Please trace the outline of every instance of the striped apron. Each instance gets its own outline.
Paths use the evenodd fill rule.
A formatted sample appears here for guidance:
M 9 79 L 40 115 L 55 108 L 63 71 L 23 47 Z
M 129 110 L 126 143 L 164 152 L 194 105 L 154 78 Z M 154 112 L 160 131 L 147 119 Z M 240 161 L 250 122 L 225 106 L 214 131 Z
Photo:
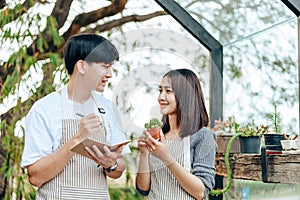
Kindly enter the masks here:
M 90 159 L 79 154 L 75 154 L 71 159 L 63 170 L 55 177 L 51 180 L 42 185 L 37 191 L 36 196 L 37 200 L 76 200 L 80 199 L 85 200 L 96 200 L 94 199 L 105 200 L 110 199 L 108 189 L 106 177 L 103 171 L 103 168 L 97 168 L 97 164 Z M 62 135 L 60 143 L 60 146 L 69 140 L 77 133 L 79 123 L 80 119 L 62 119 Z M 91 135 L 91 138 L 95 140 L 103 142 L 107 142 L 107 130 L 105 126 L 101 126 L 101 130 L 100 133 Z
M 148 200 L 172 200 L 176 199 L 181 200 L 194 200 L 196 199 L 186 192 L 179 184 L 174 176 L 169 170 L 163 162 L 150 154 L 149 157 L 149 163 L 151 178 L 151 184 L 150 191 L 148 196 Z M 190 169 L 190 152 L 189 141 L 190 137 L 186 137 L 182 140 L 166 140 L 167 147 L 177 162 L 189 171 Z

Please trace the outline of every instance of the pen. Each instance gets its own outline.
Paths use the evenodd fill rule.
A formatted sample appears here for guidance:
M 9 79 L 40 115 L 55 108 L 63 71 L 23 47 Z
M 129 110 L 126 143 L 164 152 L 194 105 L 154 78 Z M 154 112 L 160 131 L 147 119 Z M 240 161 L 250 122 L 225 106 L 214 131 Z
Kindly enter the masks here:
M 84 117 L 84 115 L 80 113 L 76 112 L 75 114 L 81 117 Z M 103 122 L 100 122 L 100 126 L 104 125 L 103 124 Z
M 75 114 L 81 117 L 84 117 L 84 115 L 80 113 L 76 112 L 78 113 Z

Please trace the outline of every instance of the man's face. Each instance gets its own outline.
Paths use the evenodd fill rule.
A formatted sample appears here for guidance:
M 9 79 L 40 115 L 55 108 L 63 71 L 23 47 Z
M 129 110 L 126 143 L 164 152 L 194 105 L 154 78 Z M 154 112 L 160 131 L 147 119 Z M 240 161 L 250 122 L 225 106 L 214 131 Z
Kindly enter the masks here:
M 89 88 L 90 88 L 99 92 L 103 92 L 108 81 L 108 79 L 112 77 L 111 68 L 113 63 L 106 64 L 102 62 L 100 63 L 85 63 L 88 65 L 88 69 L 86 75 L 86 80 L 88 85 L 89 83 Z

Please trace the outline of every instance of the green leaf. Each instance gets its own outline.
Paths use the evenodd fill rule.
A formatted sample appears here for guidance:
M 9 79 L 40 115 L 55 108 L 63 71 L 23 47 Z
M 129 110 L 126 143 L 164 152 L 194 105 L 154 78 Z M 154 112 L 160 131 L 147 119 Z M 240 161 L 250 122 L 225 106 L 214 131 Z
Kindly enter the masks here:
M 145 123 L 144 127 L 147 129 L 150 128 L 150 124 L 149 123 Z
M 15 12 L 17 13 L 21 13 L 23 9 L 23 6 L 21 4 L 17 4 L 14 9 Z
M 4 96 L 8 96 L 8 94 L 10 93 L 13 83 L 12 85 L 13 81 L 13 80 L 10 74 L 9 76 L 8 74 L 7 78 L 2 87 L 1 93 L 5 94 L 4 95 Z
M 60 61 L 60 59 L 58 55 L 56 54 L 52 54 L 52 53 L 49 55 L 50 59 L 51 65 L 54 66 L 54 67 L 59 65 Z
M 35 63 L 35 60 L 33 56 L 29 56 L 31 57 L 27 57 L 24 64 L 24 70 L 27 71 L 30 67 L 32 65 Z
M 43 46 L 44 41 L 42 40 L 45 40 L 41 37 L 39 37 L 37 41 L 37 47 L 40 52 L 43 52 L 44 51 Z

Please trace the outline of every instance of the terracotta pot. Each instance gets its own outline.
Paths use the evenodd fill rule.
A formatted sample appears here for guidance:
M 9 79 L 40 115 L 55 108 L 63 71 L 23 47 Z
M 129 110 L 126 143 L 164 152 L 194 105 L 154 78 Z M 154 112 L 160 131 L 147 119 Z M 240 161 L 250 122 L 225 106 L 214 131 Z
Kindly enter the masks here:
M 160 133 L 161 127 L 157 127 L 155 128 L 150 128 L 146 130 L 151 134 L 151 135 L 153 138 L 158 140 L 159 138 L 160 140 Z
M 226 151 L 227 146 L 230 139 L 233 135 L 234 134 L 221 134 L 223 135 L 218 135 L 217 138 L 218 149 L 217 152 L 220 153 L 225 153 Z M 240 145 L 239 138 L 236 138 L 233 143 L 230 150 L 230 153 L 238 153 L 242 152 L 240 150 Z

